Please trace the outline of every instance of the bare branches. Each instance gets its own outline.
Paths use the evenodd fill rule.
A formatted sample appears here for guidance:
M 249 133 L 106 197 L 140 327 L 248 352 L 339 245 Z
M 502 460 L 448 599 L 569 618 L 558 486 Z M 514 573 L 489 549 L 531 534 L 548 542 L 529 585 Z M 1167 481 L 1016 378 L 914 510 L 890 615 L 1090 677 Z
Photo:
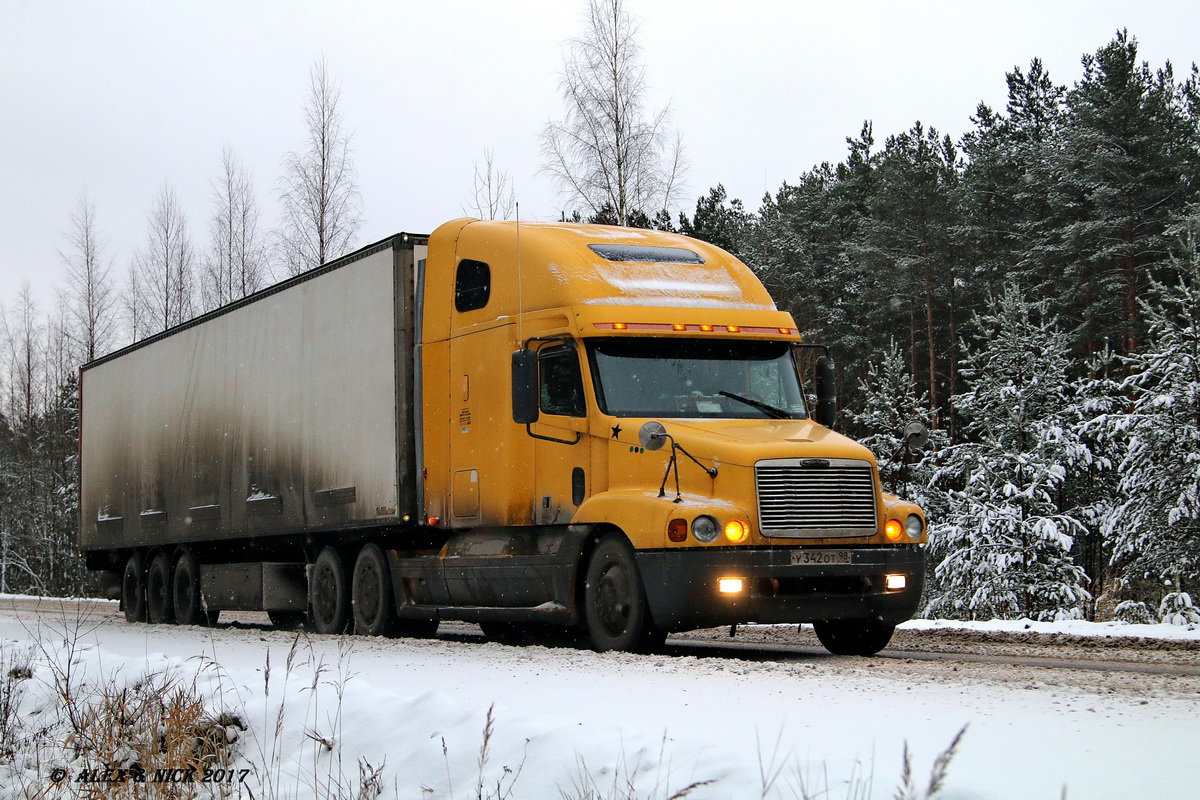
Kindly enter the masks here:
M 494 150 L 484 149 L 484 164 L 482 170 L 478 161 L 473 161 L 474 174 L 473 181 L 473 190 L 471 202 L 463 211 L 482 219 L 492 220 L 499 219 L 507 220 L 513 215 L 515 204 L 515 193 L 511 186 L 509 174 L 494 167 Z
M 75 360 L 82 362 L 90 361 L 107 351 L 116 334 L 116 318 L 114 312 L 116 298 L 112 285 L 112 259 L 105 255 L 106 242 L 102 239 L 97 227 L 95 206 L 84 191 L 79 196 L 71 217 L 71 228 L 67 235 L 67 249 L 57 251 L 66 269 L 67 334 L 73 346 Z
M 282 219 L 276 240 L 283 266 L 288 274 L 294 275 L 342 255 L 351 248 L 361 222 L 361 201 L 356 182 L 356 175 L 350 156 L 351 135 L 345 132 L 340 110 L 341 88 L 329 77 L 327 62 L 322 60 L 313 64 L 310 71 L 310 91 L 304 112 L 308 140 L 304 152 L 290 151 L 284 159 L 285 174 L 281 180 L 279 192 Z
M 625 226 L 638 214 L 651 216 L 672 206 L 680 189 L 680 177 L 685 166 L 679 136 L 670 137 L 667 124 L 668 108 L 647 116 L 644 107 L 646 89 L 645 74 L 636 37 L 637 27 L 625 10 L 622 0 L 590 0 L 583 34 L 571 42 L 560 88 L 567 112 L 561 121 L 549 122 L 542 134 L 543 170 L 553 176 L 565 201 L 582 205 L 590 217 L 608 217 Z
M 201 293 L 205 309 L 215 308 L 242 298 L 262 288 L 266 281 L 265 252 L 259 227 L 259 213 L 251 177 L 231 148 L 225 147 L 222 153 L 222 168 L 220 176 L 213 183 L 214 212 L 210 222 L 210 250 L 203 266 Z
M 186 219 L 173 190 L 165 184 L 148 217 L 148 237 L 146 247 L 136 254 L 131 269 L 130 297 L 134 338 L 162 331 L 189 319 L 193 313 L 193 251 L 186 227 Z

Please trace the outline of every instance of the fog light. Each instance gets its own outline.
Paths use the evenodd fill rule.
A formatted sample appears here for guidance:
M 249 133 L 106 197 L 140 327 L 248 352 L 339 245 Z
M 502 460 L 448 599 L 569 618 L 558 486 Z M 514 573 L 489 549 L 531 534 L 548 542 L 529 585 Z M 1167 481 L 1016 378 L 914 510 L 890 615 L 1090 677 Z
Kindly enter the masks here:
M 745 541 L 749 535 L 749 525 L 746 521 L 735 519 L 725 524 L 724 531 L 726 537 L 732 544 L 739 544 Z
M 897 541 L 902 537 L 904 530 L 902 525 L 898 520 L 890 519 L 886 522 L 885 529 L 885 534 L 888 539 L 893 541 Z
M 885 586 L 887 591 L 900 591 L 906 589 L 906 575 L 902 574 L 889 574 L 885 576 Z
M 744 588 L 744 579 L 740 578 L 720 578 L 718 581 L 718 589 L 721 594 L 738 594 L 743 592 Z

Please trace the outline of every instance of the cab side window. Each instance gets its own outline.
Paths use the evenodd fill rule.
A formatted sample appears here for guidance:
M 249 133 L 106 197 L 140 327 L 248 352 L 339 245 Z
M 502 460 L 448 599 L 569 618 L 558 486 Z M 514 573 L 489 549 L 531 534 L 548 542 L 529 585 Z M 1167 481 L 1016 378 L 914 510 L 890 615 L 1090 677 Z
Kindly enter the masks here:
M 455 288 L 455 308 L 459 313 L 483 308 L 487 305 L 490 295 L 490 269 L 487 263 L 470 259 L 463 259 L 458 265 L 456 273 Z
M 554 415 L 578 417 L 585 416 L 584 392 L 577 354 L 573 348 L 561 347 L 554 347 L 541 352 L 538 358 L 539 374 L 540 409 L 544 413 Z

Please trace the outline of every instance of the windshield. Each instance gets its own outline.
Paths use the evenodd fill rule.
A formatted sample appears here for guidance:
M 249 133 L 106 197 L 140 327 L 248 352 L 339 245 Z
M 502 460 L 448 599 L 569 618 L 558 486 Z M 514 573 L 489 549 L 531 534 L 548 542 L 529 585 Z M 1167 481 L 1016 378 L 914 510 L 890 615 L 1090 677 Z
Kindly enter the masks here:
M 606 413 L 621 417 L 712 418 L 750 419 L 807 417 L 791 347 L 784 342 L 631 338 L 590 339 L 588 348 L 599 407 Z

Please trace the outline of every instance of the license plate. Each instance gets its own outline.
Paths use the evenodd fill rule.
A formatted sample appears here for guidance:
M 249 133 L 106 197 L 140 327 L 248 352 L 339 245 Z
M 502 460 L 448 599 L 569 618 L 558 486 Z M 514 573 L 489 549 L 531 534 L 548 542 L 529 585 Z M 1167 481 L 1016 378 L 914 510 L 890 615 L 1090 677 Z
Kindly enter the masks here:
M 852 563 L 852 552 L 845 550 L 799 550 L 791 552 L 791 565 L 847 565 Z

